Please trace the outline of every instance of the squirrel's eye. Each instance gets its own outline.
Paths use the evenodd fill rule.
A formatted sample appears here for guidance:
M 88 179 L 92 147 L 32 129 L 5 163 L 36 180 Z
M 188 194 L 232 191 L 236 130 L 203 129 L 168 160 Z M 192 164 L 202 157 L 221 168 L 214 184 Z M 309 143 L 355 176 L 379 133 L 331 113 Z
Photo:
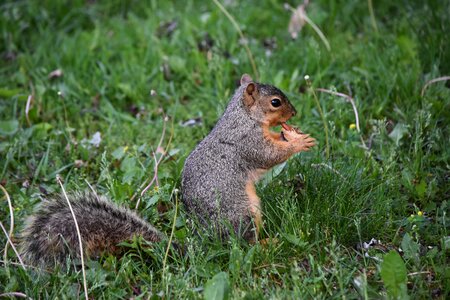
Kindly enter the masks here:
M 271 100 L 271 103 L 273 107 L 277 107 L 281 106 L 281 100 L 277 98 L 275 98 Z

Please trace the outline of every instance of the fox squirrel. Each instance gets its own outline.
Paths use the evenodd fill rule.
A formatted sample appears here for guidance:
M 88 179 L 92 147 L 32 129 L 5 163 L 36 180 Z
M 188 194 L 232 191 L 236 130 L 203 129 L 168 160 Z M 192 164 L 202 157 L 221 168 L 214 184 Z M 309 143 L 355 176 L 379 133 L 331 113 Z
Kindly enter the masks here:
M 256 224 L 256 234 L 262 225 L 260 201 L 256 193 L 254 184 L 263 173 L 275 165 L 283 162 L 295 153 L 307 150 L 314 145 L 314 139 L 287 125 L 286 121 L 296 114 L 296 110 L 280 90 L 270 85 L 253 82 L 249 75 L 244 74 L 241 79 L 241 85 L 234 94 L 225 112 L 209 135 L 201 142 L 186 160 L 182 176 L 182 200 L 189 213 L 199 218 L 204 226 L 217 225 L 221 228 L 219 222 L 224 221 L 230 222 L 235 231 L 251 242 L 256 239 L 252 224 Z M 117 206 L 103 197 L 99 197 L 92 193 L 79 193 L 69 196 L 79 227 L 85 254 L 90 257 L 95 257 L 105 253 L 116 253 L 121 249 L 117 245 L 138 235 L 151 242 L 166 240 L 166 236 L 131 211 Z M 31 217 L 20 238 L 21 257 L 30 264 L 50 265 L 63 262 L 68 256 L 79 258 L 78 237 L 69 207 L 65 199 L 61 197 L 50 200 L 46 200 L 36 214 Z M 271 132 L 269 128 L 278 125 L 283 127 L 281 133 Z
M 250 241 L 255 241 L 262 226 L 261 205 L 255 189 L 255 183 L 264 172 L 276 165 L 285 161 L 295 153 L 308 150 L 315 145 L 315 139 L 286 124 L 289 119 L 296 114 L 296 110 L 282 91 L 273 86 L 254 82 L 249 75 L 244 74 L 240 81 L 241 85 L 236 91 L 230 101 L 224 113 L 208 136 L 204 139 L 186 159 L 182 175 L 182 200 L 190 215 L 196 216 L 205 227 L 212 225 L 218 230 L 220 235 L 227 235 L 226 225 L 231 225 L 236 233 Z M 270 127 L 282 125 L 281 133 L 271 132 Z

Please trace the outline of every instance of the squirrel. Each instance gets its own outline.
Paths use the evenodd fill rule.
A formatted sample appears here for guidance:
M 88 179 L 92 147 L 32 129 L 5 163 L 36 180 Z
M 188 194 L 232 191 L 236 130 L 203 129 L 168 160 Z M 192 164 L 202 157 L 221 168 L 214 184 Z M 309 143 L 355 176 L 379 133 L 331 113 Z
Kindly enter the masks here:
M 308 150 L 315 145 L 315 139 L 286 124 L 289 119 L 296 115 L 296 110 L 284 93 L 274 86 L 255 82 L 245 73 L 241 78 L 239 87 L 232 97 L 225 111 L 209 134 L 197 146 L 185 161 L 182 177 L 182 201 L 188 212 L 187 216 L 195 216 L 204 227 L 211 226 L 217 230 L 220 236 L 228 236 L 230 224 L 237 235 L 251 242 L 255 242 L 263 225 L 260 200 L 256 193 L 255 184 L 262 174 L 274 166 L 283 162 L 296 153 Z M 269 128 L 282 125 L 281 133 L 272 132 Z
M 316 140 L 285 123 L 297 112 L 283 92 L 273 86 L 254 82 L 249 75 L 244 74 L 241 79 L 241 86 L 237 89 L 226 110 L 211 132 L 194 150 L 186 159 L 182 176 L 182 200 L 190 216 L 199 218 L 203 226 L 218 225 L 220 221 L 229 221 L 236 231 L 249 241 L 255 241 L 262 224 L 260 200 L 256 194 L 255 183 L 263 173 L 274 166 L 283 162 L 297 152 L 306 151 L 315 144 Z M 71 194 L 69 199 L 78 223 L 83 246 L 84 254 L 92 258 L 107 253 L 115 254 L 121 251 L 119 243 L 140 236 L 151 242 L 167 240 L 166 236 L 130 210 L 117 206 L 106 198 L 92 193 L 87 192 Z M 50 266 L 63 263 L 69 256 L 76 259 L 80 258 L 78 236 L 73 218 L 68 204 L 65 198 L 60 196 L 53 199 L 45 200 L 38 211 L 29 220 L 20 238 L 20 247 L 21 257 L 30 264 Z M 270 127 L 282 125 L 281 133 L 271 132 Z
M 157 242 L 167 239 L 164 235 L 132 211 L 116 205 L 103 196 L 98 196 L 90 191 L 68 195 L 73 211 L 76 217 L 82 241 L 84 255 L 92 258 L 100 256 L 104 253 L 117 254 L 121 252 L 120 242 L 131 240 L 136 236 L 142 236 L 146 241 Z M 30 217 L 19 239 L 21 256 L 24 261 L 32 265 L 39 265 L 48 267 L 64 263 L 69 256 L 74 259 L 80 259 L 79 241 L 74 221 L 66 199 L 60 196 L 55 198 L 44 201 L 35 215 Z

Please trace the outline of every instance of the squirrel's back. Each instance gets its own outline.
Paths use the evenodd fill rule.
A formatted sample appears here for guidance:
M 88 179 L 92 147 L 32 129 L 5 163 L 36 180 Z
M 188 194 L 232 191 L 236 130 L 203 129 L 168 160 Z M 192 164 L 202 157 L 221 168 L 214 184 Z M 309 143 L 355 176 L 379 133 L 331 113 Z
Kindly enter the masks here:
M 116 253 L 120 250 L 117 245 L 121 242 L 131 239 L 135 236 L 141 236 L 147 240 L 154 242 L 163 240 L 165 236 L 131 210 L 120 207 L 116 205 L 103 196 L 98 196 L 92 193 L 86 192 L 84 193 L 76 193 L 68 196 L 70 202 L 76 217 L 82 239 L 83 248 L 86 256 L 93 257 L 99 256 L 103 253 Z M 74 220 L 65 197 L 59 196 L 44 201 L 37 212 L 30 218 L 20 238 L 21 257 L 28 263 L 35 265 L 51 265 L 64 262 L 67 257 L 79 258 L 79 242 Z

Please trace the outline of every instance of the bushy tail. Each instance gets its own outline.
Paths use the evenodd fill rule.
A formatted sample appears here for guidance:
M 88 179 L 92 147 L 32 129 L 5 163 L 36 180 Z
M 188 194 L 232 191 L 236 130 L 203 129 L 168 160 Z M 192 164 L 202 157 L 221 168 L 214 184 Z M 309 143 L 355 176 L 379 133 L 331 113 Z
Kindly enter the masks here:
M 155 242 L 167 239 L 164 235 L 129 209 L 119 207 L 104 197 L 86 192 L 69 195 L 69 199 L 79 226 L 85 255 L 91 257 L 96 257 L 104 253 L 116 253 L 119 249 L 118 244 L 123 241 L 130 240 L 135 236 L 141 236 L 148 241 Z M 38 211 L 29 219 L 20 239 L 20 250 L 23 260 L 30 264 L 49 266 L 64 262 L 68 257 L 79 258 L 79 246 L 78 237 L 73 218 L 65 198 L 61 196 L 44 201 Z

